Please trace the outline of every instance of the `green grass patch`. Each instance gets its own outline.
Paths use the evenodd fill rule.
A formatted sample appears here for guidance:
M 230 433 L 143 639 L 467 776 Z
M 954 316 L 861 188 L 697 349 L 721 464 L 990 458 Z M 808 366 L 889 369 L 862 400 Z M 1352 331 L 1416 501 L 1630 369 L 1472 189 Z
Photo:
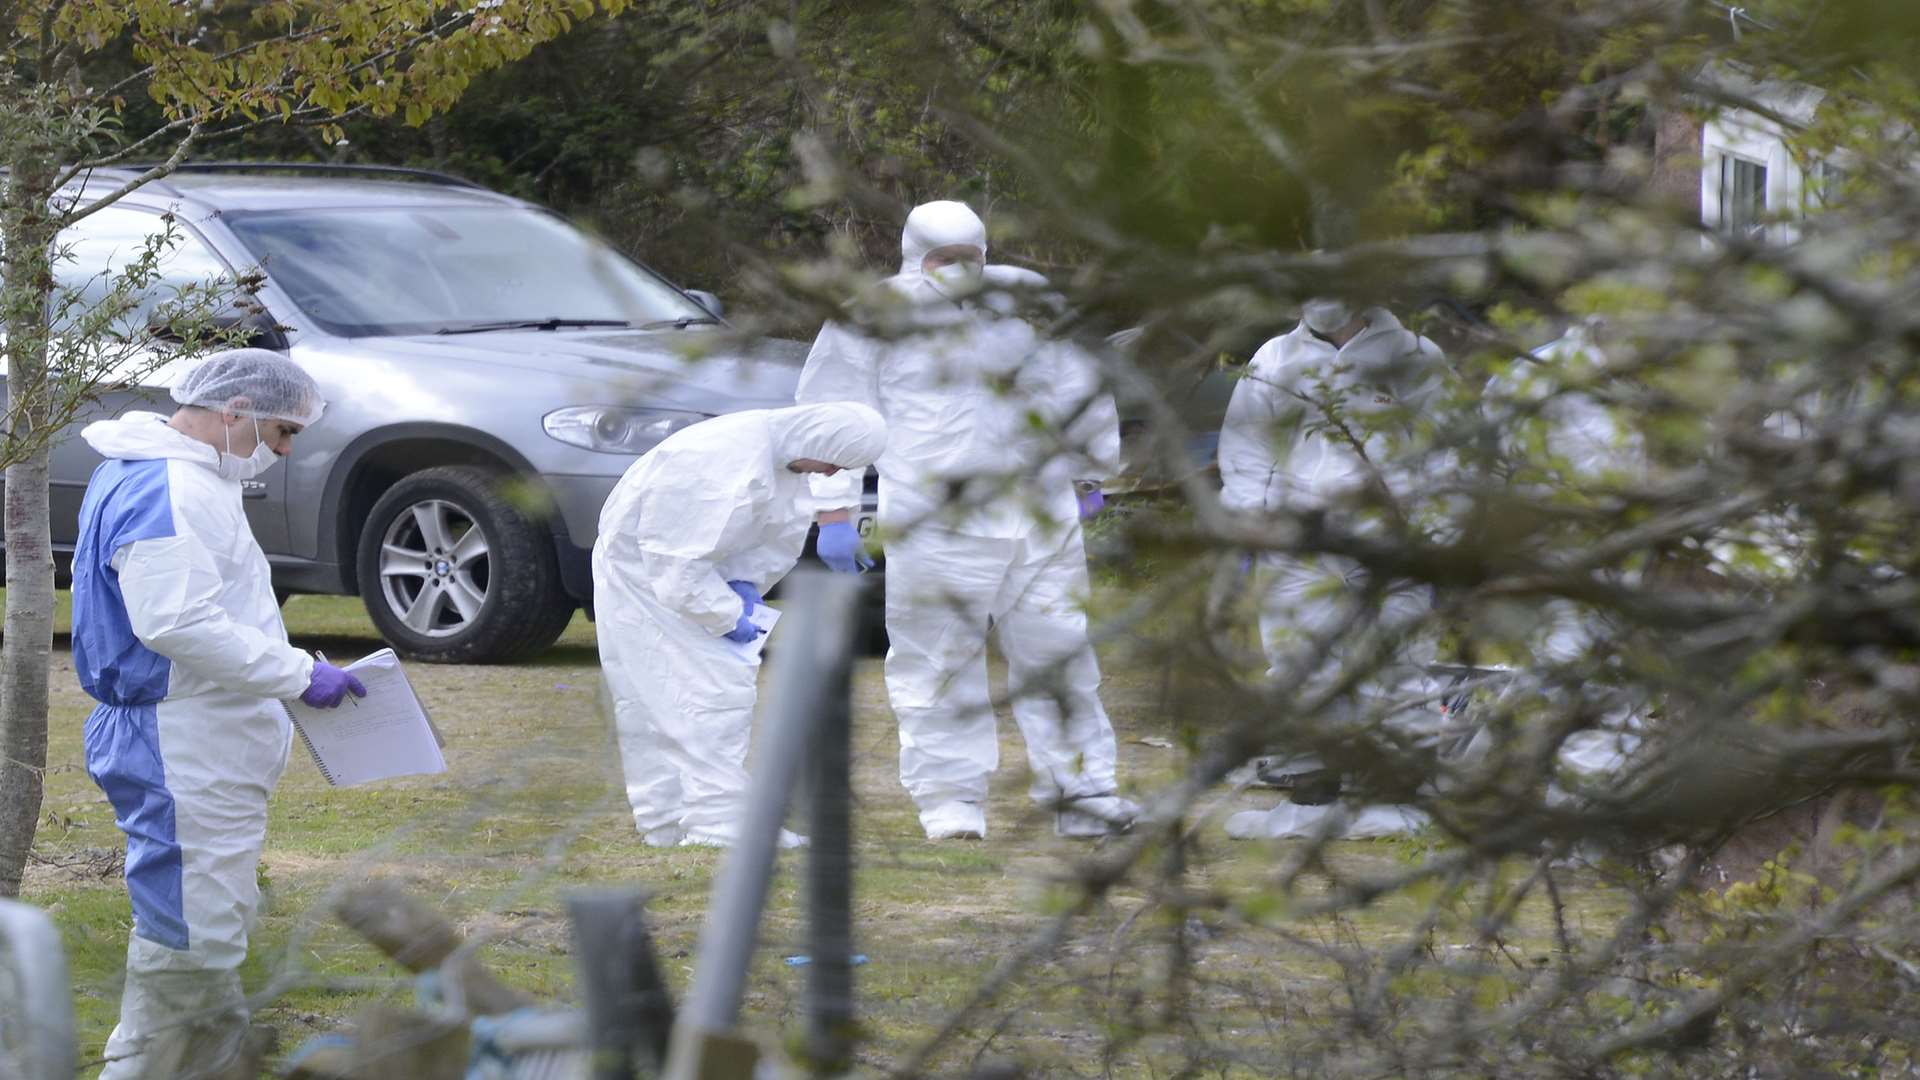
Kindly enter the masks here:
M 719 856 L 706 850 L 653 850 L 640 842 L 627 817 L 609 725 L 601 711 L 593 627 L 579 618 L 550 652 L 512 667 L 414 665 L 410 671 L 447 740 L 448 774 L 331 790 L 297 745 L 273 801 L 261 874 L 267 899 L 243 976 L 250 990 L 283 982 L 288 987 L 259 1018 L 279 1028 L 287 1049 L 382 1002 L 410 1000 L 410 985 L 393 966 L 326 915 L 334 891 L 366 875 L 395 876 L 486 944 L 485 959 L 504 980 L 551 1001 L 571 1000 L 574 965 L 564 900 L 572 888 L 626 884 L 645 886 L 665 977 L 680 990 L 691 980 L 697 938 Z M 1053 837 L 1050 818 L 1028 805 L 1024 753 L 1012 723 L 1003 719 L 1002 769 L 994 778 L 986 842 L 927 844 L 897 777 L 897 740 L 876 660 L 862 660 L 855 674 L 856 944 L 872 961 L 856 971 L 867 1064 L 900 1061 L 1059 908 L 1057 878 L 1090 849 Z M 1159 1003 L 1134 991 L 1167 965 L 1171 935 L 1189 931 L 1143 910 L 1145 894 L 1122 886 L 936 1063 L 936 1071 L 964 1071 L 976 1057 L 1128 1076 L 1162 1075 L 1176 1037 L 1156 1026 Z M 96 1056 L 116 1015 L 129 913 L 115 861 L 121 842 L 104 799 L 81 768 L 80 729 L 93 704 L 77 688 L 62 638 L 57 645 L 46 814 L 25 898 L 52 911 L 69 948 L 83 1053 Z M 1273 1019 L 1308 1002 L 1322 1008 L 1337 995 L 1339 967 L 1269 932 L 1214 917 L 1195 944 L 1197 1020 L 1211 1039 L 1246 1044 L 1251 1061 L 1286 1038 Z M 800 1028 L 806 977 L 782 960 L 806 949 L 800 856 L 787 856 L 771 895 L 748 991 L 745 1026 L 776 1044 Z M 1162 674 L 1110 664 L 1105 697 L 1121 736 L 1122 778 L 1140 790 L 1167 780 L 1186 764 L 1182 751 L 1140 739 L 1177 726 L 1163 714 Z M 381 647 L 356 600 L 300 596 L 285 607 L 293 640 L 343 660 Z M 1276 863 L 1267 845 L 1232 843 L 1208 831 L 1190 885 L 1261 896 Z M 1414 900 L 1390 897 L 1342 923 L 1286 923 L 1284 897 L 1271 912 L 1291 933 L 1332 942 L 1345 933 L 1370 942 L 1397 940 L 1416 917 Z M 1340 844 L 1332 868 L 1342 875 L 1400 870 L 1409 849 L 1393 843 Z M 1211 1075 L 1257 1075 L 1243 1063 L 1223 1059 Z M 1246 795 L 1232 807 L 1272 805 L 1273 796 Z M 1543 917 L 1528 909 L 1527 924 L 1547 940 Z M 1118 1036 L 1124 1049 L 1103 1063 L 1102 1050 Z M 1326 886 L 1323 878 L 1306 877 L 1302 896 Z

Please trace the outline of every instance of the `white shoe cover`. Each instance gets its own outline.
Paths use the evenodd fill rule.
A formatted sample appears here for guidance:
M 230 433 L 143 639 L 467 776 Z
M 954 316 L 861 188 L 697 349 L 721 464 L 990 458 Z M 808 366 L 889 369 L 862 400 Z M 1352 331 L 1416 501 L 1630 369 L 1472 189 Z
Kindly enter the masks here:
M 1121 834 L 1130 831 L 1141 810 L 1136 803 L 1116 795 L 1101 795 L 1070 800 L 1055 816 L 1055 835 L 1071 838 L 1094 838 Z
M 231 1066 L 243 1050 L 248 1030 L 248 1015 L 237 971 L 225 970 L 129 971 L 124 991 L 120 1019 L 106 1043 L 104 1055 L 108 1061 L 99 1075 L 110 1080 L 157 1080 L 162 1077 L 208 1076 Z
M 955 801 L 921 812 L 920 819 L 927 838 L 931 840 L 966 839 L 983 840 L 987 831 L 984 812 L 978 803 Z
M 663 848 L 677 846 L 685 838 L 685 831 L 677 824 L 670 824 L 646 831 L 643 835 L 643 841 L 648 847 Z
M 1226 834 L 1233 839 L 1281 839 L 1318 837 L 1324 832 L 1329 838 L 1368 839 L 1415 833 L 1430 821 L 1425 814 L 1412 807 L 1386 805 L 1365 807 L 1356 812 L 1340 803 L 1312 806 L 1283 802 L 1269 811 L 1245 811 L 1231 815 L 1225 825 Z
M 687 832 L 676 846 L 693 847 L 730 848 L 737 840 L 737 831 L 707 831 L 695 830 Z M 777 846 L 781 851 L 807 847 L 810 843 L 809 838 L 782 828 L 778 835 Z

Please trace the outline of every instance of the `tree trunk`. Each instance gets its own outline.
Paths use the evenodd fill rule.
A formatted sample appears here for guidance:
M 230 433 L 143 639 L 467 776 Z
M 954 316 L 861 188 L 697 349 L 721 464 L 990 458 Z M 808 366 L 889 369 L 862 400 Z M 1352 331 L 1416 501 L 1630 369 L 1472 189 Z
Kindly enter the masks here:
M 50 532 L 48 431 L 52 413 L 47 374 L 46 311 L 52 287 L 50 189 L 55 173 L 50 156 L 16 151 L 0 208 L 0 232 L 4 237 L 4 261 L 0 274 L 0 312 L 7 330 L 7 428 L 4 512 L 6 583 L 4 641 L 0 645 L 0 896 L 16 897 L 40 813 L 47 748 L 49 670 L 55 597 Z

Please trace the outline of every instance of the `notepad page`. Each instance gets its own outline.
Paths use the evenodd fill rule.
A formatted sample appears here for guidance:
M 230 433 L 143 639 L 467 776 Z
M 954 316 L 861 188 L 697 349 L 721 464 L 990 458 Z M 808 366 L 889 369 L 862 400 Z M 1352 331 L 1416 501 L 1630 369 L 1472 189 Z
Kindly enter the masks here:
M 333 709 L 315 709 L 296 701 L 287 703 L 290 714 L 331 784 L 347 786 L 403 775 L 445 772 L 446 765 L 433 730 L 393 651 L 381 650 L 347 667 L 365 686 L 367 695 Z

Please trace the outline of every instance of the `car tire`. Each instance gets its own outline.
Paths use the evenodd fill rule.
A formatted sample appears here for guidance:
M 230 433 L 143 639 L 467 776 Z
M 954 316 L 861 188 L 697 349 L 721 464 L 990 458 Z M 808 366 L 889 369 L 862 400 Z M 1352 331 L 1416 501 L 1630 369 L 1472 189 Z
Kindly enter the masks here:
M 410 474 L 388 489 L 373 507 L 362 530 L 356 561 L 361 598 L 377 630 L 403 658 L 446 663 L 499 663 L 522 657 L 553 645 L 570 621 L 576 606 L 562 586 L 550 532 L 511 503 L 501 492 L 502 473 L 470 466 L 442 466 Z

